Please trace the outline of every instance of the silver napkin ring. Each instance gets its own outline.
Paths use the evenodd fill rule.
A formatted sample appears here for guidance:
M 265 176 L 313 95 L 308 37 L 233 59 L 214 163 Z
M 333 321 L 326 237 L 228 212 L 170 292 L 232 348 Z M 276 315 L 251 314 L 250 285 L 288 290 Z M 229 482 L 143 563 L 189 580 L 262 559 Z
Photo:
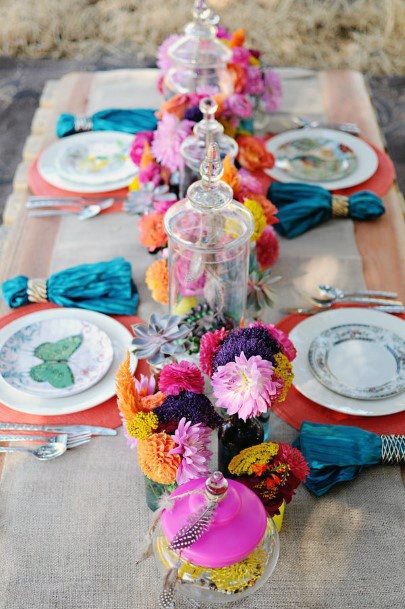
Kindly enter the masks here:
M 93 129 L 93 122 L 91 118 L 84 115 L 79 115 L 75 117 L 74 124 L 74 128 L 75 132 L 83 132 L 92 131 Z
M 47 289 L 46 280 L 42 279 L 28 279 L 27 293 L 29 301 L 35 303 L 48 302 L 47 295 Z
M 405 436 L 401 435 L 381 435 L 381 439 L 382 463 L 387 464 L 398 464 L 405 463 Z

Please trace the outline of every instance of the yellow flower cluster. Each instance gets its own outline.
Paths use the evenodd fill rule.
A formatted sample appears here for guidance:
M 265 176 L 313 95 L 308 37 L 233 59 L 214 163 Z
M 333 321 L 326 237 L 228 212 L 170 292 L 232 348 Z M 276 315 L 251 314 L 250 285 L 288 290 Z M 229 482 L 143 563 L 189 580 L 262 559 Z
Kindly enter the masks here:
M 279 444 L 272 442 L 268 443 L 264 443 L 247 448 L 243 450 L 231 460 L 228 466 L 229 471 L 234 475 L 238 476 L 254 474 L 253 466 L 257 464 L 267 464 L 271 458 L 276 455 L 279 449 Z
M 140 440 L 144 440 L 149 437 L 158 426 L 159 422 L 157 415 L 152 412 L 144 413 L 146 412 L 139 412 L 134 419 L 130 420 L 126 424 L 127 431 L 130 436 Z
M 267 221 L 262 206 L 256 201 L 252 199 L 247 199 L 244 204 L 251 212 L 253 216 L 254 222 L 254 230 L 253 234 L 251 238 L 251 242 L 254 242 L 258 240 L 262 234 L 264 229 L 267 225 Z
M 293 382 L 294 375 L 292 366 L 287 357 L 283 354 L 279 352 L 274 357 L 276 364 L 274 371 L 277 376 L 283 379 L 284 383 L 284 387 L 282 392 L 280 396 L 277 400 L 277 402 L 282 402 L 284 401 L 291 386 Z

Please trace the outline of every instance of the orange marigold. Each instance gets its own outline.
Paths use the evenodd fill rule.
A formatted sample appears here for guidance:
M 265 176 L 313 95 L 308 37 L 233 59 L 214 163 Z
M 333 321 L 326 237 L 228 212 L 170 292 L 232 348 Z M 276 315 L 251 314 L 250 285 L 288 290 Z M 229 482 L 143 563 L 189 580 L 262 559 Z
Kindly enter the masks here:
M 138 462 L 143 473 L 149 478 L 161 484 L 170 484 L 175 482 L 177 470 L 180 464 L 180 456 L 176 454 L 172 455 L 168 452 L 176 446 L 171 436 L 163 432 L 153 434 L 144 440 L 139 440 L 138 445 Z
M 168 267 L 168 263 L 166 259 L 158 259 L 149 268 L 146 273 L 145 280 L 148 287 L 152 293 L 152 298 L 157 302 L 164 304 L 168 304 L 169 300 L 169 286 Z
M 246 33 L 244 29 L 245 28 L 240 28 L 233 33 L 229 44 L 231 48 L 244 46 L 242 45 L 244 44 L 246 37 Z
M 237 170 L 230 158 L 230 154 L 227 154 L 223 161 L 223 166 L 224 172 L 221 180 L 225 182 L 233 189 L 235 197 L 239 190 L 240 185 Z
M 267 168 L 269 169 L 273 167 L 274 163 L 274 156 L 266 149 L 265 144 L 259 137 L 245 135 L 237 138 L 237 142 L 239 146 L 239 151 L 237 159 L 242 167 L 250 171 L 255 171 Z
M 156 408 L 161 405 L 166 397 L 166 395 L 160 391 L 155 394 L 146 396 L 142 398 L 141 399 L 142 406 L 143 410 L 148 411 L 154 410 Z
M 176 115 L 179 119 L 183 119 L 185 112 L 190 104 L 190 95 L 179 93 L 174 96 L 162 104 L 159 111 L 156 113 L 156 117 L 160 120 L 165 112 L 172 113 Z
M 130 356 L 128 351 L 126 357 L 119 367 L 116 376 L 116 390 L 118 407 L 126 421 L 133 419 L 135 415 L 143 409 L 140 398 L 135 386 L 134 379 L 130 369 Z
M 140 242 L 151 251 L 153 251 L 158 248 L 166 246 L 168 240 L 167 235 L 164 229 L 164 221 L 163 223 L 164 214 L 155 212 L 154 213 L 146 214 L 140 218 L 138 225 Z

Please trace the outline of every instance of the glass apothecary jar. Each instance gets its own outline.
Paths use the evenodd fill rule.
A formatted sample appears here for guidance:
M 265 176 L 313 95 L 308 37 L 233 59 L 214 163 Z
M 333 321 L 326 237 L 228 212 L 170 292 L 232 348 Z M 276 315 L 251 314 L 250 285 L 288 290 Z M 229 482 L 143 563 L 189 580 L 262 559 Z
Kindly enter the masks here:
M 173 67 L 169 69 L 164 78 L 163 85 L 166 100 L 179 93 L 197 93 L 208 94 L 223 93 L 229 96 L 233 90 L 233 83 L 231 74 L 227 70 L 227 65 L 232 57 L 232 52 L 221 40 L 216 37 L 216 25 L 220 19 L 207 6 L 206 2 L 202 0 L 195 0 L 193 14 L 194 20 L 185 26 L 183 35 L 169 47 L 168 54 L 173 63 Z
M 193 480 L 175 490 L 169 498 L 182 497 L 173 501 L 173 509 L 163 511 L 161 521 L 153 540 L 154 555 L 160 570 L 164 572 L 171 570 L 177 575 L 172 593 L 178 593 L 203 605 L 207 603 L 219 605 L 237 601 L 252 594 L 266 582 L 274 571 L 279 555 L 279 538 L 275 524 L 267 514 L 260 500 L 250 489 L 235 480 L 226 480 L 220 472 L 215 472 L 207 479 Z M 177 547 L 181 542 L 181 528 L 189 528 L 196 516 L 211 506 L 213 501 L 215 505 L 209 524 L 199 538 L 181 549 Z
M 223 168 L 217 144 L 209 145 L 206 158 L 201 165 L 201 180 L 192 184 L 188 189 L 186 198 L 172 206 L 165 214 L 165 229 L 169 238 L 169 300 L 171 313 L 176 313 L 180 308 L 184 313 L 185 303 L 191 308 L 207 304 L 213 312 L 214 316 L 223 318 L 227 325 L 239 326 L 244 317 L 246 303 L 249 255 L 249 244 L 253 231 L 253 217 L 248 209 L 233 199 L 232 189 L 221 179 Z
M 228 154 L 232 162 L 238 154 L 238 144 L 234 139 L 224 134 L 224 128 L 220 122 L 215 119 L 215 114 L 218 108 L 216 101 L 211 97 L 206 97 L 201 100 L 199 104 L 199 108 L 204 118 L 196 124 L 193 129 L 193 134 L 185 138 L 180 148 L 181 157 L 180 178 L 180 198 L 184 197 L 188 188 L 192 183 L 200 178 L 200 167 L 206 155 L 209 144 L 214 143 L 218 144 L 219 153 L 222 161 Z

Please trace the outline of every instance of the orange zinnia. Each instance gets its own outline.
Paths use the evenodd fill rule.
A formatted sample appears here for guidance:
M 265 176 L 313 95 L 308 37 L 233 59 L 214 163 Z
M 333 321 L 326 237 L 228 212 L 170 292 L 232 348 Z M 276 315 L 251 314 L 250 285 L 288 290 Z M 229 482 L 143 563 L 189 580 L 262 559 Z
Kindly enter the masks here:
M 227 154 L 223 162 L 223 166 L 224 172 L 223 171 L 222 181 L 226 182 L 232 189 L 236 197 L 239 190 L 240 185 L 237 170 L 235 166 L 231 160 L 229 154 Z
M 246 33 L 244 29 L 240 28 L 233 33 L 229 44 L 231 48 L 244 46 L 243 45 L 246 37 Z
M 274 158 L 272 154 L 268 152 L 263 141 L 259 138 L 254 136 L 240 136 L 237 140 L 239 147 L 239 152 L 237 158 L 241 166 L 249 171 L 255 171 L 273 167 L 274 163 Z
M 151 251 L 167 245 L 168 238 L 164 228 L 164 221 L 163 223 L 164 214 L 153 212 L 155 213 L 146 214 L 142 216 L 138 223 L 139 235 L 140 242 Z
M 143 473 L 150 479 L 162 484 L 170 484 L 175 482 L 178 468 L 180 464 L 180 456 L 176 454 L 172 455 L 169 453 L 176 445 L 171 436 L 164 432 L 151 434 L 147 439 L 138 441 L 138 462 Z
M 158 259 L 149 268 L 146 273 L 145 280 L 148 287 L 152 293 L 152 298 L 157 302 L 164 304 L 168 304 L 169 300 L 169 286 L 168 263 L 166 259 Z
M 160 391 L 155 394 L 146 396 L 142 398 L 141 399 L 142 406 L 144 410 L 151 411 L 153 410 L 162 404 L 166 397 L 166 395 Z
M 170 99 L 164 102 L 158 112 L 156 112 L 156 117 L 161 120 L 163 115 L 166 112 L 175 114 L 179 119 L 183 119 L 185 112 L 190 104 L 190 97 L 186 94 L 178 93 Z

